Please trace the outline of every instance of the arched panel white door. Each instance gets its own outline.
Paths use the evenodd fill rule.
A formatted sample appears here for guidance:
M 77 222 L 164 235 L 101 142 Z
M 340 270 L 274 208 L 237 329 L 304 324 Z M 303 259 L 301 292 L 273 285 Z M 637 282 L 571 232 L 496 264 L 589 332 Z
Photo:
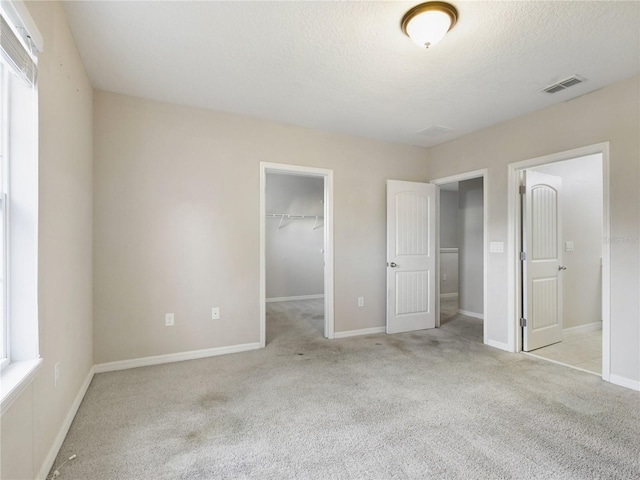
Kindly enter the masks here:
M 563 324 L 562 317 L 562 271 L 567 268 L 562 265 L 562 239 L 560 209 L 561 178 L 533 171 L 525 171 L 525 217 L 523 224 L 525 229 L 524 242 L 524 250 L 526 258 L 523 263 L 524 279 L 523 303 L 526 307 L 525 324 L 523 328 L 523 350 L 530 351 L 561 341 Z
M 435 230 L 437 186 L 432 184 L 387 180 L 387 324 L 386 329 L 387 333 L 397 333 L 422 329 L 435 328 L 436 312 L 435 294 L 436 290 L 436 234 Z

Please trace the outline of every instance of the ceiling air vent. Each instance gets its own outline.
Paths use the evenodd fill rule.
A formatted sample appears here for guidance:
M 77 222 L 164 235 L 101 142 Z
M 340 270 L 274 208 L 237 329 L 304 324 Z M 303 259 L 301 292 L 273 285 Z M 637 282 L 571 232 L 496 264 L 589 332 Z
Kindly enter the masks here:
M 427 128 L 426 128 L 417 132 L 417 135 L 419 135 L 430 138 L 434 138 L 448 134 L 454 131 L 452 128 L 444 126 L 432 126 Z
M 561 91 L 578 84 L 585 82 L 587 79 L 578 75 L 574 75 L 570 77 L 555 83 L 544 88 L 541 91 L 552 94 Z

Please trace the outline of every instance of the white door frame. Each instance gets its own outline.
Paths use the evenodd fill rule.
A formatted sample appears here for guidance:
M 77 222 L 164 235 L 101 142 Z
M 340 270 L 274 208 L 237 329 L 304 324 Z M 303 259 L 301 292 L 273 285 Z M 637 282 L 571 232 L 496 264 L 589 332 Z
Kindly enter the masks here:
M 330 339 L 334 338 L 334 276 L 333 231 L 333 170 L 275 163 L 260 162 L 260 284 L 259 291 L 260 313 L 260 344 L 263 349 L 266 345 L 266 249 L 265 232 L 266 208 L 266 173 L 273 173 L 320 177 L 324 178 L 324 257 L 325 261 L 324 278 L 324 314 L 325 320 L 324 331 L 325 337 Z
M 481 169 L 473 171 L 454 175 L 433 180 L 429 183 L 440 185 L 467 180 L 479 178 L 483 178 L 483 344 L 491 344 L 488 340 L 487 316 L 488 306 L 487 283 L 488 261 L 488 217 L 487 213 L 488 207 L 488 169 Z M 437 257 L 436 266 L 436 273 L 437 277 L 436 286 L 436 327 L 440 327 L 440 251 L 439 233 L 436 236 L 436 253 Z M 436 209 L 436 220 L 437 232 L 440 232 L 440 191 L 438 191 Z
M 602 154 L 603 206 L 602 278 L 602 379 L 610 382 L 610 334 L 611 328 L 610 305 L 610 243 L 604 240 L 610 238 L 610 186 L 609 163 L 609 141 L 592 145 L 512 163 L 508 165 L 508 292 L 508 310 L 510 317 L 508 324 L 508 336 L 510 349 L 515 352 L 522 352 L 522 339 L 519 326 L 521 307 L 520 280 L 521 263 L 519 259 L 520 207 L 521 198 L 519 193 L 520 177 L 521 171 L 529 168 L 596 154 Z

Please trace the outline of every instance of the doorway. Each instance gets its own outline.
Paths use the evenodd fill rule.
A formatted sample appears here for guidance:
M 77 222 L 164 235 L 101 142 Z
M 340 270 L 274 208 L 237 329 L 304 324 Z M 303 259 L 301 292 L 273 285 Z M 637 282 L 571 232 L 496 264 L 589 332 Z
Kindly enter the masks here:
M 440 220 L 439 239 L 439 276 L 440 326 L 448 322 L 458 314 L 460 307 L 460 287 L 459 262 L 460 226 L 459 181 L 440 185 L 439 216 Z
M 526 169 L 521 172 L 522 185 L 528 184 L 536 177 L 541 184 L 555 184 L 558 207 L 553 230 L 557 235 L 557 243 L 547 245 L 557 251 L 555 258 L 548 254 L 545 263 L 552 263 L 549 274 L 542 275 L 543 279 L 536 279 L 532 273 L 537 266 L 536 251 L 542 250 L 526 240 L 537 241 L 539 245 L 551 237 L 550 232 L 541 232 L 541 215 L 536 212 L 536 200 L 532 198 L 529 185 L 525 189 L 523 215 L 521 222 L 526 234 L 521 238 L 522 251 L 526 253 L 522 284 L 524 289 L 523 318 L 527 318 L 529 324 L 523 328 L 523 350 L 545 359 L 557 361 L 586 371 L 600 375 L 602 364 L 602 227 L 603 223 L 602 180 L 602 154 L 594 154 Z M 558 312 L 559 316 L 554 332 L 544 340 L 532 343 L 526 336 L 535 329 L 535 310 L 544 313 L 549 320 Z M 542 303 L 535 298 L 535 290 L 541 290 L 548 295 L 546 287 L 537 287 L 551 282 L 557 287 L 552 289 L 557 296 L 547 297 Z M 540 328 L 534 335 L 551 330 L 547 321 L 547 328 Z M 547 203 L 546 211 L 552 211 Z M 555 307 L 550 309 L 551 301 Z
M 267 303 L 277 309 L 279 305 L 288 318 L 307 315 L 309 325 L 320 322 L 317 328 L 325 338 L 333 338 L 334 331 L 333 284 L 333 176 L 330 170 L 262 162 L 260 166 L 261 170 L 260 181 L 260 340 L 262 347 L 266 346 L 267 338 L 266 320 L 267 316 Z M 310 304 L 292 305 L 297 301 Z
M 481 170 L 439 179 L 430 182 L 439 186 L 438 212 L 438 238 L 439 260 L 438 265 L 437 326 L 442 327 L 450 322 L 463 321 L 468 323 L 469 331 L 477 331 L 483 343 L 487 343 L 487 332 L 485 316 L 487 310 L 486 279 L 487 252 L 486 247 L 487 217 L 486 213 L 487 201 L 487 170 Z
M 592 146 L 509 165 L 510 213 L 510 253 L 516 274 L 514 297 L 517 311 L 514 326 L 516 351 L 524 351 L 541 358 L 599 375 L 608 381 L 609 371 L 609 247 L 605 240 L 608 236 L 609 215 L 608 188 L 608 143 Z M 534 198 L 534 192 L 539 192 L 538 198 Z

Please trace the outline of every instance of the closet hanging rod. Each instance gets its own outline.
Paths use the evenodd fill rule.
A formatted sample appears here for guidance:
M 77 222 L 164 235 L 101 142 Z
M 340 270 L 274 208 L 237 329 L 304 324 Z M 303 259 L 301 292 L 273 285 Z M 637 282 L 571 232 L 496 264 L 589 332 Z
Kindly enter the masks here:
M 281 218 L 277 229 L 281 229 L 288 224 L 284 224 L 285 218 L 290 220 L 301 219 L 316 219 L 312 227 L 312 230 L 316 230 L 324 225 L 318 223 L 319 219 L 324 219 L 324 216 L 320 215 L 297 215 L 293 214 L 269 213 L 265 217 L 272 218 Z

